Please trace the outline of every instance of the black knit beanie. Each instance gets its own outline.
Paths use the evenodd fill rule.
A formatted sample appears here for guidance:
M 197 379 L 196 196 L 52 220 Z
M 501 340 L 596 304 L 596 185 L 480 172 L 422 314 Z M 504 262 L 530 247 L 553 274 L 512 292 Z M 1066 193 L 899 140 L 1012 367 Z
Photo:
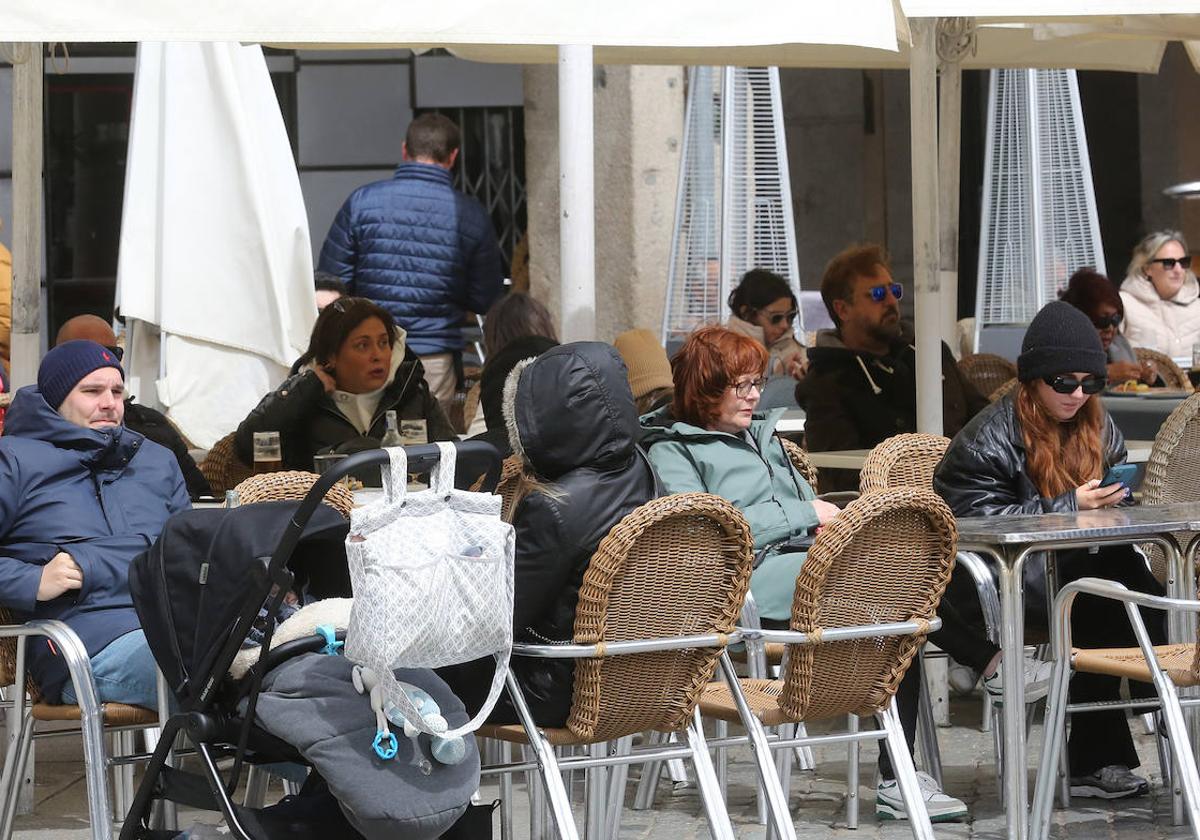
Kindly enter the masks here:
M 1051 301 L 1039 311 L 1027 329 L 1022 344 L 1022 350 L 1017 362 L 1019 380 L 1023 382 L 1065 373 L 1081 372 L 1104 376 L 1106 372 L 1107 358 L 1095 326 L 1082 311 L 1063 301 Z

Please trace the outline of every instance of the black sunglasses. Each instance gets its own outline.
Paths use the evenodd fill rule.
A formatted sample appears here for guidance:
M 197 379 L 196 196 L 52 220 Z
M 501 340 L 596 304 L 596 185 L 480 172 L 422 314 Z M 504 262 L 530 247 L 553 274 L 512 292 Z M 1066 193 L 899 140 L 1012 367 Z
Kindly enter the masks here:
M 793 309 L 786 312 L 780 313 L 766 313 L 769 321 L 772 326 L 777 326 L 785 320 L 790 324 L 793 324 L 798 314 L 797 310 Z
M 871 287 L 868 289 L 871 299 L 877 303 L 882 303 L 885 299 L 889 290 L 894 298 L 898 301 L 903 298 L 904 288 L 902 284 L 894 282 L 889 284 L 882 284 Z
M 1122 316 L 1119 312 L 1106 317 L 1097 317 L 1092 319 L 1093 323 L 1097 330 L 1103 330 L 1110 327 L 1117 328 L 1122 321 Z
M 1043 381 L 1057 393 L 1065 395 L 1073 394 L 1075 390 L 1081 388 L 1084 394 L 1091 395 L 1098 393 L 1104 389 L 1107 383 L 1107 376 L 1088 375 L 1081 379 L 1072 375 L 1043 376 Z
M 1191 262 L 1191 256 L 1186 256 L 1179 258 L 1157 258 L 1147 261 L 1153 263 L 1161 263 L 1166 270 L 1172 270 L 1177 263 L 1185 270 L 1190 268 Z

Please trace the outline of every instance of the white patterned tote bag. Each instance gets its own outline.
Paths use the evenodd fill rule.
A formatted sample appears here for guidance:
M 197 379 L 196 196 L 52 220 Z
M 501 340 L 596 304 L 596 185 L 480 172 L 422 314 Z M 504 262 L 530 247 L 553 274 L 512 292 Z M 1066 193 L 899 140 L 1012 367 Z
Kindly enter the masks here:
M 403 447 L 389 447 L 390 468 L 383 471 L 383 498 L 352 512 L 346 550 L 354 597 L 345 646 L 346 657 L 377 672 L 384 695 L 416 730 L 433 734 L 391 672 L 400 667 L 435 668 L 495 655 L 497 664 L 488 698 L 475 718 L 457 730 L 435 733 L 449 739 L 475 730 L 484 722 L 503 690 L 512 648 L 514 528 L 500 519 L 501 498 L 493 494 L 454 490 L 456 451 L 453 443 L 438 443 L 440 461 L 431 473 L 429 490 L 407 492 L 407 458 Z

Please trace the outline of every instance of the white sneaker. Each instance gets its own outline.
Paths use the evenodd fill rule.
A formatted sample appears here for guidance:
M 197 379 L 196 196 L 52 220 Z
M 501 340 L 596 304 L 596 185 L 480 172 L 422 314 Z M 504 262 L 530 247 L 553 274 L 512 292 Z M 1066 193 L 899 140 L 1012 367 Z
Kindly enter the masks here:
M 945 822 L 965 818 L 968 813 L 965 803 L 944 793 L 933 778 L 924 772 L 918 771 L 917 776 L 921 793 L 931 822 Z M 896 780 L 880 780 L 877 784 L 876 815 L 879 820 L 907 820 L 909 817 Z
M 1023 675 L 1025 702 L 1030 703 L 1043 698 L 1047 695 L 1053 671 L 1053 663 L 1028 657 L 1023 657 Z M 1003 697 L 1003 662 L 992 676 L 983 678 L 983 684 L 986 690 L 991 696 L 999 699 Z
M 957 695 L 964 696 L 971 693 L 980 679 L 979 673 L 969 666 L 951 660 L 948 667 L 947 679 L 950 687 Z

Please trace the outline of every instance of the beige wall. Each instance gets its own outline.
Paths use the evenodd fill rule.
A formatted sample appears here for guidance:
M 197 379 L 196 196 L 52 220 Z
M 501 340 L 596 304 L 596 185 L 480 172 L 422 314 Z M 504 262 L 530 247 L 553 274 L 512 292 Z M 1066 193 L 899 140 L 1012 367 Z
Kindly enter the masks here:
M 683 73 L 680 67 L 619 67 L 597 67 L 595 73 L 595 171 L 597 339 L 610 340 L 621 331 L 635 327 L 659 328 L 663 311 L 683 122 Z M 559 275 L 557 73 L 555 66 L 532 66 L 525 69 L 526 170 L 531 294 L 547 305 L 559 320 Z

